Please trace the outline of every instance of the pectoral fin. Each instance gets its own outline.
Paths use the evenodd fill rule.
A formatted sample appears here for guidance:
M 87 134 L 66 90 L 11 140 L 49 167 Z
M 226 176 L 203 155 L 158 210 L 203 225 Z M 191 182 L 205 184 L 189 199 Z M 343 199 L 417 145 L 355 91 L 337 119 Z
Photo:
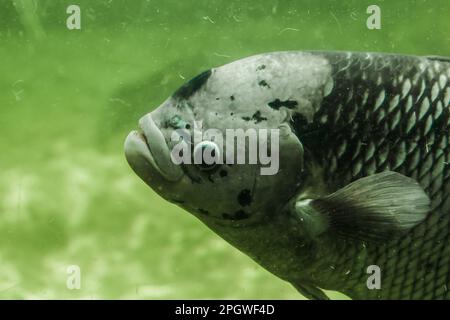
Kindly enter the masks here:
M 383 241 L 401 235 L 414 226 L 424 220 L 430 210 L 430 199 L 416 181 L 396 172 L 388 171 L 362 178 L 327 196 L 312 200 L 303 200 L 296 203 L 295 208 L 297 215 L 304 223 L 304 227 L 312 237 L 317 236 L 326 231 L 331 230 L 344 237 L 367 241 Z

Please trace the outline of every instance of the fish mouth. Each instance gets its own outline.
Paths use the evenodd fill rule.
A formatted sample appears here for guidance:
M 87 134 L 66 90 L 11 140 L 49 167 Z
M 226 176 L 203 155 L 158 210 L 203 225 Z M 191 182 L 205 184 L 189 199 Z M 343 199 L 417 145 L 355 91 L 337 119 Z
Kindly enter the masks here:
M 173 182 L 180 180 L 183 175 L 182 169 L 172 161 L 170 151 L 162 133 L 153 120 L 150 113 L 139 119 L 139 129 L 130 132 L 125 141 L 124 148 L 127 161 L 133 169 L 144 181 L 148 182 L 150 173 L 149 170 L 153 169 L 166 180 Z

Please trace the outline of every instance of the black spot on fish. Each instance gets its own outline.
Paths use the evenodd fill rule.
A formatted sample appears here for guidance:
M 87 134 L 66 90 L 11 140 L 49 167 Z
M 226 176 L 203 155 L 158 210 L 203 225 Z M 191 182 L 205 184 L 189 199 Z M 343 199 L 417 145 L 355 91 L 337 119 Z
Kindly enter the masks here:
M 216 100 L 220 100 L 220 98 L 218 97 L 216 97 Z
M 221 170 L 219 173 L 220 177 L 222 177 L 222 178 L 227 176 L 228 174 L 226 170 Z
M 230 96 L 230 100 L 233 101 L 235 100 L 235 98 L 232 94 L 232 96 Z
M 261 116 L 261 112 L 259 110 L 253 114 L 252 119 L 253 120 L 255 120 L 255 123 L 258 123 L 262 121 L 266 121 L 268 119 L 266 118 Z
M 198 210 L 201 214 L 206 215 L 210 215 L 209 211 L 205 210 L 206 209 L 199 208 Z
M 243 210 L 238 210 L 235 214 L 235 220 L 242 220 L 247 218 L 250 216 Z
M 250 216 L 243 210 L 239 210 L 235 212 L 234 215 L 226 213 L 224 213 L 222 214 L 222 218 L 228 220 L 242 220 L 247 218 Z
M 260 121 L 265 121 L 268 119 L 266 118 L 261 116 L 261 112 L 259 110 L 253 114 L 251 118 L 249 117 L 242 117 L 243 120 L 248 121 L 252 120 L 255 121 L 256 124 L 262 122 Z
M 270 86 L 265 80 L 261 80 L 258 84 L 260 86 L 270 88 Z
M 287 107 L 285 108 L 291 109 L 295 108 L 298 104 L 298 102 L 294 100 L 289 100 L 281 101 L 280 99 L 276 99 L 273 101 L 268 103 L 268 106 L 276 110 L 278 110 L 282 107 Z
M 195 77 L 189 81 L 177 90 L 173 95 L 174 98 L 185 99 L 189 98 L 191 96 L 205 84 L 208 79 L 211 75 L 211 70 L 208 70 L 204 72 Z
M 235 114 L 232 112 L 229 114 L 232 116 Z
M 190 129 L 191 128 L 190 124 L 186 124 L 185 127 L 186 129 Z
M 252 200 L 252 196 L 250 190 L 246 189 L 243 189 L 238 195 L 237 200 L 238 198 L 238 203 L 242 206 L 248 206 L 251 204 Z
M 256 70 L 258 71 L 263 70 L 267 67 L 265 65 L 261 65 L 259 66 L 258 66 Z

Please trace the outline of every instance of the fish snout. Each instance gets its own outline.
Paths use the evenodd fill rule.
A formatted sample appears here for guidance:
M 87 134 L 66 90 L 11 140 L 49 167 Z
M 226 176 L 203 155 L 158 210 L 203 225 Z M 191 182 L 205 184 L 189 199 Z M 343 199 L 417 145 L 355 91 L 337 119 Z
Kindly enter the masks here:
M 130 165 L 142 179 L 146 182 L 149 174 L 146 170 L 155 170 L 166 180 L 173 182 L 180 180 L 183 175 L 183 172 L 179 165 L 175 164 L 172 160 L 170 151 L 163 134 L 153 120 L 150 113 L 139 119 L 139 130 L 132 131 L 127 137 L 125 141 L 125 153 L 127 160 Z

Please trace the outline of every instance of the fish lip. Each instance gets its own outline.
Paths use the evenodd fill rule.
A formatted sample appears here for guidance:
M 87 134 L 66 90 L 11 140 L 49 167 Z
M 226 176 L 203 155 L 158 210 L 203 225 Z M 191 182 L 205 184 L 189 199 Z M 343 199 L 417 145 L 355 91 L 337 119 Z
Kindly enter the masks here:
M 148 114 L 139 120 L 139 128 L 130 132 L 125 141 L 125 152 L 128 162 L 132 168 L 142 166 L 142 162 L 143 160 L 149 164 L 166 180 L 173 182 L 180 180 L 183 175 L 182 169 L 171 160 L 170 151 L 162 133 L 153 121 L 150 114 Z
M 149 148 L 145 137 L 142 133 L 137 130 L 132 130 L 128 135 L 125 140 L 124 148 L 127 161 L 132 168 L 143 178 L 139 173 L 140 170 L 136 170 L 140 167 L 145 164 L 149 164 L 159 172 L 158 168 Z

